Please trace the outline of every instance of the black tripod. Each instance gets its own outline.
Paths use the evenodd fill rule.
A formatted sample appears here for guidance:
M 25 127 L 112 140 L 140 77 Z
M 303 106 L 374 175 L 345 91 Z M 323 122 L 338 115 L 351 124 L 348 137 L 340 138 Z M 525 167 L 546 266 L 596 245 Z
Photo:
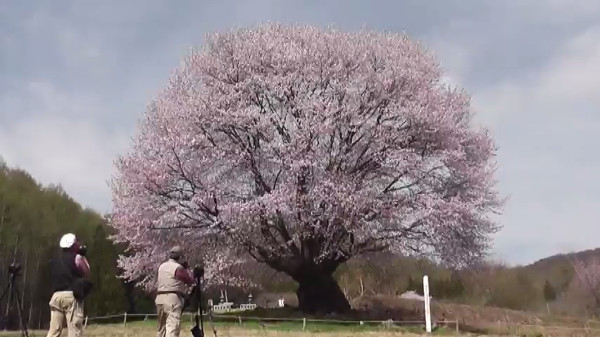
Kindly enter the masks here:
M 29 334 L 25 322 L 22 311 L 23 305 L 19 290 L 16 281 L 16 277 L 20 276 L 20 272 L 21 266 L 16 263 L 12 263 L 9 267 L 8 271 L 9 273 L 9 281 L 2 294 L 0 297 L 0 304 L 4 298 L 8 296 L 8 303 L 7 310 L 3 319 L 6 325 L 8 324 L 11 305 L 16 305 L 17 312 L 22 336 L 29 337 Z
M 194 271 L 194 275 L 196 283 L 194 289 L 196 299 L 197 311 L 195 315 L 195 326 L 191 330 L 193 337 L 204 337 L 203 321 L 202 306 L 201 307 L 202 301 L 201 291 L 202 293 L 201 284 L 201 279 L 204 273 L 203 267 L 196 267 Z M 213 324 L 212 326 L 214 337 L 217 337 L 217 332 Z M 213 322 L 209 312 L 209 318 L 212 324 Z

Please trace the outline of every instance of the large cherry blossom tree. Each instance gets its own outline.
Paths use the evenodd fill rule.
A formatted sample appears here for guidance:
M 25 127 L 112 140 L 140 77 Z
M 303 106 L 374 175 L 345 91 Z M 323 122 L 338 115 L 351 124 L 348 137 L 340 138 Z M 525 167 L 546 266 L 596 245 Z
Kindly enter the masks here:
M 142 281 L 150 285 L 157 264 L 164 258 L 167 247 L 176 243 L 188 246 L 192 255 L 203 255 L 212 280 L 241 279 L 231 270 L 250 257 L 290 276 L 299 284 L 297 293 L 302 311 L 344 311 L 350 306 L 332 275 L 338 266 L 354 256 L 374 251 L 389 250 L 403 254 L 421 254 L 456 266 L 472 262 L 485 254 L 491 234 L 500 228 L 490 216 L 501 209 L 502 200 L 494 189 L 495 145 L 487 130 L 472 127 L 469 95 L 444 85 L 442 71 L 434 56 L 418 43 L 403 35 L 365 31 L 350 33 L 312 27 L 269 24 L 250 29 L 240 29 L 209 35 L 201 49 L 193 51 L 173 74 L 167 86 L 147 108 L 130 152 L 119 158 L 112 184 L 114 207 L 110 222 L 117 230 L 116 241 L 128 243 L 131 252 L 119 262 L 130 279 L 150 274 Z

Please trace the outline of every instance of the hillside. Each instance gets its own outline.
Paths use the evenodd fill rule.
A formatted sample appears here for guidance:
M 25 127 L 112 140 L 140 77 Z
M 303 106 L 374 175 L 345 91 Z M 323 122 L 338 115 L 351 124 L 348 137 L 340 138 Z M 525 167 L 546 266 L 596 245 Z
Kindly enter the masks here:
M 587 262 L 595 258 L 600 258 L 600 247 L 595 249 L 586 250 L 564 254 L 559 254 L 547 257 L 539 260 L 524 267 L 530 270 L 542 273 L 550 271 L 556 268 L 556 266 L 562 266 L 566 264 L 570 264 L 574 260 L 578 260 L 582 261 Z

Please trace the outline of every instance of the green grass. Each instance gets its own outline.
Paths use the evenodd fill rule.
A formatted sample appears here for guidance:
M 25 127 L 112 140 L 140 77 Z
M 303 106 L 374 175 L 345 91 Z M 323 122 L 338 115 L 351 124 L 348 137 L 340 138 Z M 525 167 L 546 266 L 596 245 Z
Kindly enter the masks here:
M 358 322 L 344 323 L 314 322 L 307 322 L 303 330 L 303 321 L 265 321 L 249 320 L 243 317 L 241 325 L 237 320 L 237 317 L 231 317 L 231 319 L 226 321 L 220 320 L 213 322 L 217 330 L 233 328 L 244 330 L 262 330 L 286 332 L 300 332 L 321 333 L 342 332 L 353 333 L 376 332 L 391 332 L 421 334 L 425 332 L 422 326 L 393 326 L 387 327 L 379 323 L 366 323 L 361 326 Z M 157 324 L 155 319 L 149 319 L 146 321 L 140 321 L 128 323 L 127 327 L 150 327 L 155 328 Z M 455 335 L 455 330 L 444 327 L 441 327 L 435 330 L 433 335 Z M 205 318 L 204 325 L 206 331 L 212 331 L 212 323 Z M 189 317 L 185 316 L 182 321 L 189 323 Z
M 350 322 L 336 322 L 312 321 L 309 316 L 304 327 L 301 314 L 284 309 L 272 309 L 270 310 L 258 310 L 250 312 L 237 312 L 226 314 L 221 314 L 216 317 L 214 324 L 218 332 L 228 332 L 219 336 L 232 336 L 245 331 L 252 335 L 267 336 L 272 334 L 286 336 L 387 336 L 421 335 L 425 333 L 423 325 L 401 326 L 394 325 L 388 326 L 380 322 L 365 322 L 361 325 L 358 321 Z M 125 336 L 150 335 L 156 331 L 157 323 L 153 316 L 144 321 L 142 317 L 136 317 L 137 321 L 128 317 L 127 325 L 123 326 L 123 317 L 106 320 L 89 321 L 85 335 L 100 336 Z M 182 319 L 182 336 L 188 335 L 189 329 L 194 323 L 190 313 L 185 313 Z M 455 329 L 440 327 L 434 331 L 433 335 L 444 336 L 456 336 Z M 204 322 L 205 334 L 212 337 L 212 323 L 205 317 Z M 36 331 L 34 337 L 45 336 L 45 331 Z M 14 333 L 6 335 L 0 332 L 0 336 L 21 336 Z M 286 320 L 291 317 L 294 321 Z M 62 334 L 66 336 L 66 329 Z
M 307 323 L 304 332 L 302 328 L 302 322 L 292 322 L 260 323 L 256 321 L 241 322 L 243 324 L 219 321 L 214 323 L 219 336 L 227 336 L 234 337 L 243 336 L 247 337 L 258 336 L 281 336 L 298 337 L 311 336 L 326 337 L 333 336 L 337 337 L 390 336 L 415 336 L 424 334 L 422 328 L 416 327 L 387 327 L 372 325 L 344 325 L 321 322 L 315 322 Z M 129 322 L 125 327 L 121 324 L 89 324 L 83 335 L 98 337 L 123 336 L 155 336 L 157 323 L 150 319 L 146 321 Z M 187 316 L 182 321 L 181 336 L 190 336 L 189 330 L 193 324 Z M 212 326 L 210 322 L 204 321 L 205 336 L 212 336 Z M 455 335 L 452 330 L 438 329 L 433 335 Z M 21 335 L 17 332 L 5 333 L 0 332 L 1 337 L 16 337 Z M 45 331 L 33 331 L 33 337 L 45 336 Z M 66 328 L 63 332 L 63 336 L 67 335 Z
M 294 308 L 282 308 L 278 309 L 257 309 L 252 311 L 224 313 L 217 315 L 220 321 L 225 320 L 239 326 L 239 320 L 241 317 L 242 325 L 251 329 L 256 326 L 262 327 L 257 320 L 258 318 L 270 329 L 281 331 L 303 331 L 303 326 L 302 317 L 306 316 L 307 321 L 306 326 L 304 331 L 317 332 L 358 332 L 381 331 L 395 331 L 421 334 L 425 332 L 424 325 L 414 324 L 401 326 L 397 325 L 387 326 L 380 321 L 364 321 L 362 325 L 357 321 L 319 322 L 319 318 L 307 316 Z M 439 327 L 432 333 L 435 335 L 451 335 L 456 333 L 455 328 Z M 282 319 L 281 321 L 273 320 L 268 320 L 268 318 L 277 319 Z M 296 319 L 293 322 L 285 319 Z M 316 318 L 317 321 L 310 320 Z

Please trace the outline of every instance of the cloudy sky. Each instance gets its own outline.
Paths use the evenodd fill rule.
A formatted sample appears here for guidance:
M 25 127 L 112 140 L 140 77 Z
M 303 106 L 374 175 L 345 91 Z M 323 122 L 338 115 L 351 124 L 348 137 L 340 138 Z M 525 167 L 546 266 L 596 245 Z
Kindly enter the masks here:
M 404 32 L 423 42 L 436 52 L 447 73 L 447 80 L 472 92 L 478 122 L 492 129 L 499 147 L 499 190 L 510 199 L 500 220 L 504 228 L 495 238 L 494 252 L 498 258 L 513 264 L 528 263 L 547 255 L 600 246 L 597 224 L 600 218 L 600 158 L 594 144 L 600 143 L 600 0 L 442 0 L 425 2 L 416 0 L 364 1 L 226 1 L 110 0 L 96 1 L 74 0 L 1 0 L 0 5 L 0 155 L 11 166 L 26 169 L 43 184 L 60 183 L 66 191 L 83 204 L 104 212 L 111 208 L 108 184 L 114 157 L 127 149 L 138 119 L 153 96 L 165 85 L 170 73 L 192 47 L 202 44 L 204 33 L 267 21 L 287 23 L 307 23 L 323 26 L 331 24 L 346 30 L 367 28 Z

